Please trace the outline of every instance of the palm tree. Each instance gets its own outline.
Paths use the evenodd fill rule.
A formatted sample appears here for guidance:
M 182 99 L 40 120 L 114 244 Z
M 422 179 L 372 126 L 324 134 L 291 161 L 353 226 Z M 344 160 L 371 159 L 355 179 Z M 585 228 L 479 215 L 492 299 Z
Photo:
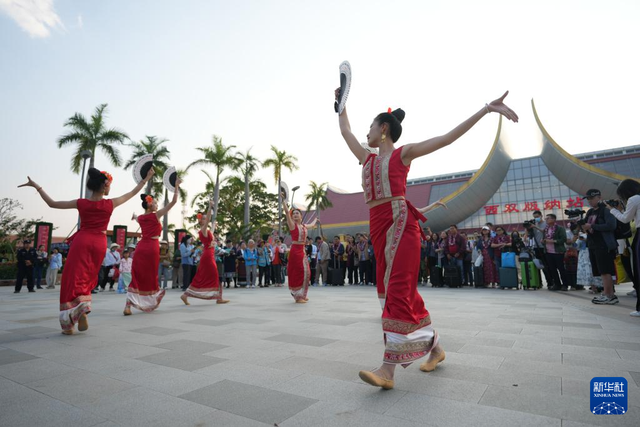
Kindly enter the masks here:
M 148 181 L 145 192 L 157 198 L 162 192 L 162 179 L 168 167 L 167 163 L 170 159 L 170 152 L 164 145 L 168 140 L 164 138 L 159 138 L 155 136 L 146 136 L 146 140 L 141 140 L 138 142 L 132 142 L 128 145 L 134 149 L 130 159 L 124 164 L 124 169 L 127 170 L 133 166 L 142 157 L 149 154 L 153 155 L 153 166 L 156 172 L 152 179 Z M 156 185 L 158 182 L 160 186 Z
M 249 233 L 250 215 L 250 191 L 249 184 L 251 179 L 257 171 L 259 166 L 258 159 L 251 154 L 251 148 L 244 153 L 238 153 L 236 156 L 241 163 L 240 168 L 241 173 L 244 180 L 245 201 L 244 206 L 244 217 L 243 224 L 245 228 L 245 237 Z
M 299 167 L 295 164 L 298 160 L 295 156 L 288 154 L 283 150 L 281 151 L 272 145 L 271 149 L 273 156 L 263 162 L 262 167 L 274 167 L 274 178 L 277 185 L 278 203 L 278 232 L 281 236 L 282 221 L 281 223 L 282 215 L 282 211 L 281 182 L 281 177 L 282 167 L 286 168 L 291 172 Z
M 216 176 L 214 192 L 214 205 L 212 215 L 212 220 L 215 220 L 217 214 L 219 195 L 220 177 L 225 167 L 238 167 L 238 160 L 235 156 L 231 154 L 231 150 L 235 148 L 235 145 L 225 146 L 222 142 L 221 137 L 214 135 L 212 136 L 213 147 L 200 147 L 195 148 L 202 153 L 202 158 L 196 160 L 187 166 L 186 171 L 188 171 L 191 167 L 200 165 L 211 166 L 215 166 L 216 170 Z
M 307 203 L 308 201 L 307 212 L 311 211 L 315 207 L 316 213 L 318 221 L 320 218 L 320 211 L 330 207 L 332 207 L 332 203 L 327 197 L 327 187 L 328 183 L 318 184 L 311 180 L 310 184 L 311 188 L 311 192 L 304 198 Z
M 91 153 L 90 162 L 89 167 L 95 167 L 95 153 L 98 148 L 105 153 L 113 165 L 117 167 L 121 165 L 121 160 L 119 152 L 115 146 L 122 143 L 128 138 L 127 134 L 114 128 L 107 129 L 104 122 L 107 110 L 107 104 L 100 104 L 96 109 L 89 122 L 81 113 L 76 113 L 65 122 L 64 126 L 71 129 L 69 133 L 59 138 L 57 142 L 58 148 L 72 144 L 76 144 L 76 150 L 72 158 L 71 165 L 71 170 L 75 173 L 79 173 L 83 162 L 82 152 L 88 149 Z

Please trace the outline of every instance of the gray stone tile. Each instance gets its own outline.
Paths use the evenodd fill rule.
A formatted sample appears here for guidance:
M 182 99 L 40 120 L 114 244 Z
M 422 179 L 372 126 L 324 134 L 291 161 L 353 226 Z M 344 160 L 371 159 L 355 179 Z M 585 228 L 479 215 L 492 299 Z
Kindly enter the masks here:
M 151 327 L 144 328 L 134 329 L 130 331 L 132 332 L 157 336 L 163 336 L 181 333 L 186 332 L 183 330 L 174 329 L 154 326 Z
M 300 373 L 305 373 L 337 379 L 347 381 L 360 381 L 358 375 L 359 371 L 363 369 L 363 366 L 343 362 L 329 361 L 303 357 L 293 357 L 274 363 L 268 366 L 278 369 L 291 370 Z
M 157 365 L 150 364 L 149 367 L 132 371 L 123 371 L 107 374 L 109 377 L 147 388 L 153 390 L 172 396 L 178 396 L 209 385 L 221 380 L 211 376 L 188 372 L 184 370 Z
M 562 338 L 562 343 L 572 345 L 588 347 L 605 348 L 620 349 L 627 350 L 640 351 L 640 343 L 630 343 L 614 341 L 602 340 L 581 339 L 577 338 Z
M 179 396 L 184 399 L 268 424 L 280 423 L 317 402 L 317 400 L 306 398 L 259 387 L 244 384 L 232 381 L 224 380 L 216 384 Z
M 323 319 L 315 318 L 302 321 L 304 323 L 310 323 L 326 325 L 342 326 L 346 326 L 361 322 L 361 320 L 352 318 L 333 318 L 329 319 L 325 318 Z
M 410 393 L 405 396 L 384 415 L 410 420 L 416 422 L 426 422 L 437 427 L 455 427 L 472 425 L 476 427 L 516 426 L 523 427 L 561 427 L 561 419 L 536 415 L 510 410 L 489 407 L 481 405 Z
M 626 350 L 616 350 L 621 359 L 628 360 L 640 360 L 640 351 Z
M 211 408 L 141 387 L 137 387 L 117 393 L 109 394 L 103 394 L 101 398 L 85 408 L 97 415 L 126 426 L 138 426 L 142 427 L 155 426 L 167 427 L 184 426 L 195 426 L 204 425 L 212 412 Z
M 597 368 L 604 367 L 621 371 L 640 371 L 640 360 L 625 360 L 618 358 L 607 358 L 595 357 L 587 353 L 577 354 L 571 353 L 573 354 L 563 354 L 563 364 L 573 366 L 584 366 Z
M 0 366 L 0 375 L 11 380 L 21 384 L 25 384 L 31 382 L 45 379 L 74 372 L 76 369 L 47 359 L 39 358 Z
M 0 335 L 0 345 L 4 344 L 5 343 L 9 343 L 19 341 L 23 341 L 35 339 L 35 337 L 31 336 L 25 335 L 9 332 L 5 332 L 1 334 Z
M 638 387 L 640 387 L 640 372 L 633 372 L 631 371 L 629 372 L 632 378 L 635 382 Z
M 264 339 L 266 340 L 297 344 L 319 347 L 335 342 L 336 340 L 299 335 L 284 334 L 280 334 Z
M 193 371 L 194 374 L 203 374 L 215 381 L 229 380 L 246 384 L 271 388 L 275 385 L 285 382 L 302 374 L 303 373 L 291 370 L 284 370 L 273 368 L 266 366 L 258 366 L 233 360 L 228 361 Z
M 46 333 L 53 333 L 60 334 L 60 328 L 53 328 L 38 326 L 31 326 L 33 327 L 14 329 L 12 332 L 27 335 L 34 335 Z
M 204 342 L 199 341 L 187 340 L 176 340 L 154 346 L 155 347 L 163 349 L 187 352 L 193 354 L 202 354 L 216 351 L 228 348 L 228 346 Z
M 150 363 L 184 370 L 188 371 L 192 371 L 226 361 L 225 359 L 180 351 L 167 351 L 165 352 L 151 355 L 139 358 L 137 360 Z
M 108 378 L 104 376 L 93 373 L 80 370 L 50 378 L 35 381 L 25 384 L 30 388 L 44 394 L 56 399 L 76 406 L 91 405 L 103 396 L 115 393 L 135 387 L 135 386 L 129 383 Z
M 4 365 L 36 359 L 36 357 L 29 354 L 16 351 L 9 349 L 0 350 L 0 365 Z

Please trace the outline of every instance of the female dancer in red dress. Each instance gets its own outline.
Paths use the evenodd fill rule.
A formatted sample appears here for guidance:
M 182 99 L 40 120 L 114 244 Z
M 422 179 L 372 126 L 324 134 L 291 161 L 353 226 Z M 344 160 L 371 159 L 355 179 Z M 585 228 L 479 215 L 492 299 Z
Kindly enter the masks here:
M 128 287 L 126 304 L 123 315 L 132 315 L 131 306 L 145 312 L 151 312 L 157 308 L 165 294 L 165 290 L 160 290 L 158 278 L 160 249 L 159 242 L 162 226 L 159 219 L 166 215 L 177 202 L 181 180 L 177 178 L 173 200 L 159 211 L 156 200 L 151 195 L 141 194 L 142 206 L 145 210 L 145 214 L 136 217 L 142 231 L 142 238 L 136 247 L 132 270 L 132 280 Z
M 287 268 L 289 289 L 296 303 L 304 303 L 308 302 L 307 296 L 310 280 L 310 264 L 305 252 L 305 248 L 308 228 L 313 228 L 318 221 L 316 217 L 311 223 L 305 225 L 302 222 L 301 210 L 293 208 L 290 212 L 284 193 L 282 198 L 287 222 L 291 235 L 292 241 Z
M 198 214 L 201 228 L 199 232 L 199 238 L 204 247 L 195 277 L 194 276 L 189 287 L 183 294 L 181 298 L 185 305 L 191 305 L 188 301 L 188 297 L 193 297 L 208 300 L 216 299 L 218 304 L 224 304 L 230 301 L 222 299 L 222 287 L 219 280 L 217 267 L 215 260 L 215 244 L 212 231 L 208 230 L 208 226 L 211 221 L 213 202 L 210 202 L 208 211 L 205 216 Z M 213 223 L 213 231 L 215 231 L 216 222 Z
M 428 354 L 430 358 L 419 367 L 424 371 L 432 371 L 446 356 L 438 341 L 438 335 L 431 326 L 431 319 L 417 288 L 420 260 L 420 243 L 421 229 L 418 220 L 427 221 L 423 215 L 430 207 L 419 210 L 405 199 L 407 174 L 412 160 L 431 153 L 452 143 L 464 134 L 487 113 L 495 111 L 514 121 L 518 119 L 517 115 L 502 102 L 508 92 L 500 98 L 490 103 L 447 134 L 415 144 L 408 144 L 395 150 L 393 145 L 402 134 L 401 122 L 406 114 L 400 109 L 379 114 L 371 124 L 367 140 L 370 147 L 378 147 L 380 155 L 371 153 L 363 147 L 352 133 L 345 108 L 339 118 L 340 130 L 350 149 L 362 165 L 362 183 L 366 202 L 370 209 L 370 230 L 376 256 L 379 298 L 384 299 L 382 319 L 385 347 L 383 365 L 373 372 L 361 371 L 360 378 L 369 384 L 387 389 L 393 388 L 395 365 L 400 364 L 406 366 Z M 335 93 L 337 100 L 339 93 L 338 88 Z
M 58 209 L 78 209 L 81 221 L 80 229 L 70 240 L 71 244 L 61 281 L 60 304 L 60 322 L 63 334 L 71 335 L 74 331 L 74 325 L 78 322 L 78 331 L 84 331 L 88 329 L 87 314 L 91 312 L 91 291 L 95 286 L 99 271 L 107 250 L 106 232 L 113 209 L 124 203 L 137 194 L 154 174 L 152 167 L 146 177 L 131 191 L 119 197 L 111 199 L 103 199 L 109 194 L 112 181 L 111 175 L 106 172 L 102 172 L 94 168 L 90 168 L 88 172 L 87 188 L 91 191 L 91 196 L 87 199 L 80 199 L 68 201 L 55 201 L 48 196 L 41 187 L 28 177 L 28 182 L 19 187 L 30 186 L 36 188 L 41 197 L 50 207 Z

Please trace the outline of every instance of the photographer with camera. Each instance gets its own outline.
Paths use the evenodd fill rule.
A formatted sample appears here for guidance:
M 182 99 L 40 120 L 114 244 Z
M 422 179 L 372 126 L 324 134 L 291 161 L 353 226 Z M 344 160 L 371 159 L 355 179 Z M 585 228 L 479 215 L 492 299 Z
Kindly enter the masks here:
M 604 288 L 604 292 L 602 296 L 596 297 L 591 301 L 595 304 L 600 304 L 613 305 L 619 302 L 614 293 L 612 276 L 616 274 L 615 263 L 616 251 L 618 246 L 614 234 L 616 227 L 616 219 L 601 201 L 601 192 L 596 189 L 589 189 L 583 199 L 587 200 L 591 208 L 586 215 L 586 220 L 580 223 L 583 231 L 587 233 L 587 246 L 589 253 L 592 268 L 593 276 L 601 276 Z
M 535 258 L 539 260 L 544 266 L 543 271 L 548 287 L 551 287 L 552 279 L 550 275 L 545 256 L 545 245 L 543 244 L 545 224 L 544 225 L 541 211 L 537 210 L 533 212 L 533 219 L 522 223 L 526 231 L 526 235 L 529 240 L 529 245 L 533 250 Z
M 548 284 L 548 290 L 553 291 L 568 291 L 564 266 L 564 259 L 566 248 L 565 244 L 567 240 L 566 229 L 556 223 L 557 218 L 555 214 L 551 213 L 546 215 L 546 222 L 547 226 L 544 230 L 544 238 L 542 242 L 545 246 L 547 266 L 551 280 Z
M 631 179 L 626 179 L 619 184 L 617 191 L 618 196 L 626 205 L 626 209 L 622 212 L 623 205 L 617 200 L 610 200 L 606 202 L 606 206 L 617 220 L 623 223 L 630 223 L 634 218 L 636 227 L 640 227 L 640 183 Z M 638 231 L 636 231 L 632 245 L 632 257 L 634 286 L 636 293 L 636 311 L 629 314 L 634 317 L 640 317 L 640 287 L 639 282 L 640 250 L 640 240 Z

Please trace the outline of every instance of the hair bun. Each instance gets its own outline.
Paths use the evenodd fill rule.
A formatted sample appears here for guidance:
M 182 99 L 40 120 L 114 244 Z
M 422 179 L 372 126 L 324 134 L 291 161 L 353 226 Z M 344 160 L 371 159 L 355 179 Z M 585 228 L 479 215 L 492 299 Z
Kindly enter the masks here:
M 394 117 L 398 119 L 399 122 L 402 122 L 405 116 L 405 112 L 401 109 L 399 108 L 391 112 L 391 113 Z
M 102 177 L 104 177 L 103 176 L 102 172 L 95 168 L 90 168 L 88 171 L 88 176 L 93 179 L 98 179 Z
M 146 200 L 147 194 L 144 194 L 144 193 L 140 195 L 141 200 L 144 202 L 146 202 Z

